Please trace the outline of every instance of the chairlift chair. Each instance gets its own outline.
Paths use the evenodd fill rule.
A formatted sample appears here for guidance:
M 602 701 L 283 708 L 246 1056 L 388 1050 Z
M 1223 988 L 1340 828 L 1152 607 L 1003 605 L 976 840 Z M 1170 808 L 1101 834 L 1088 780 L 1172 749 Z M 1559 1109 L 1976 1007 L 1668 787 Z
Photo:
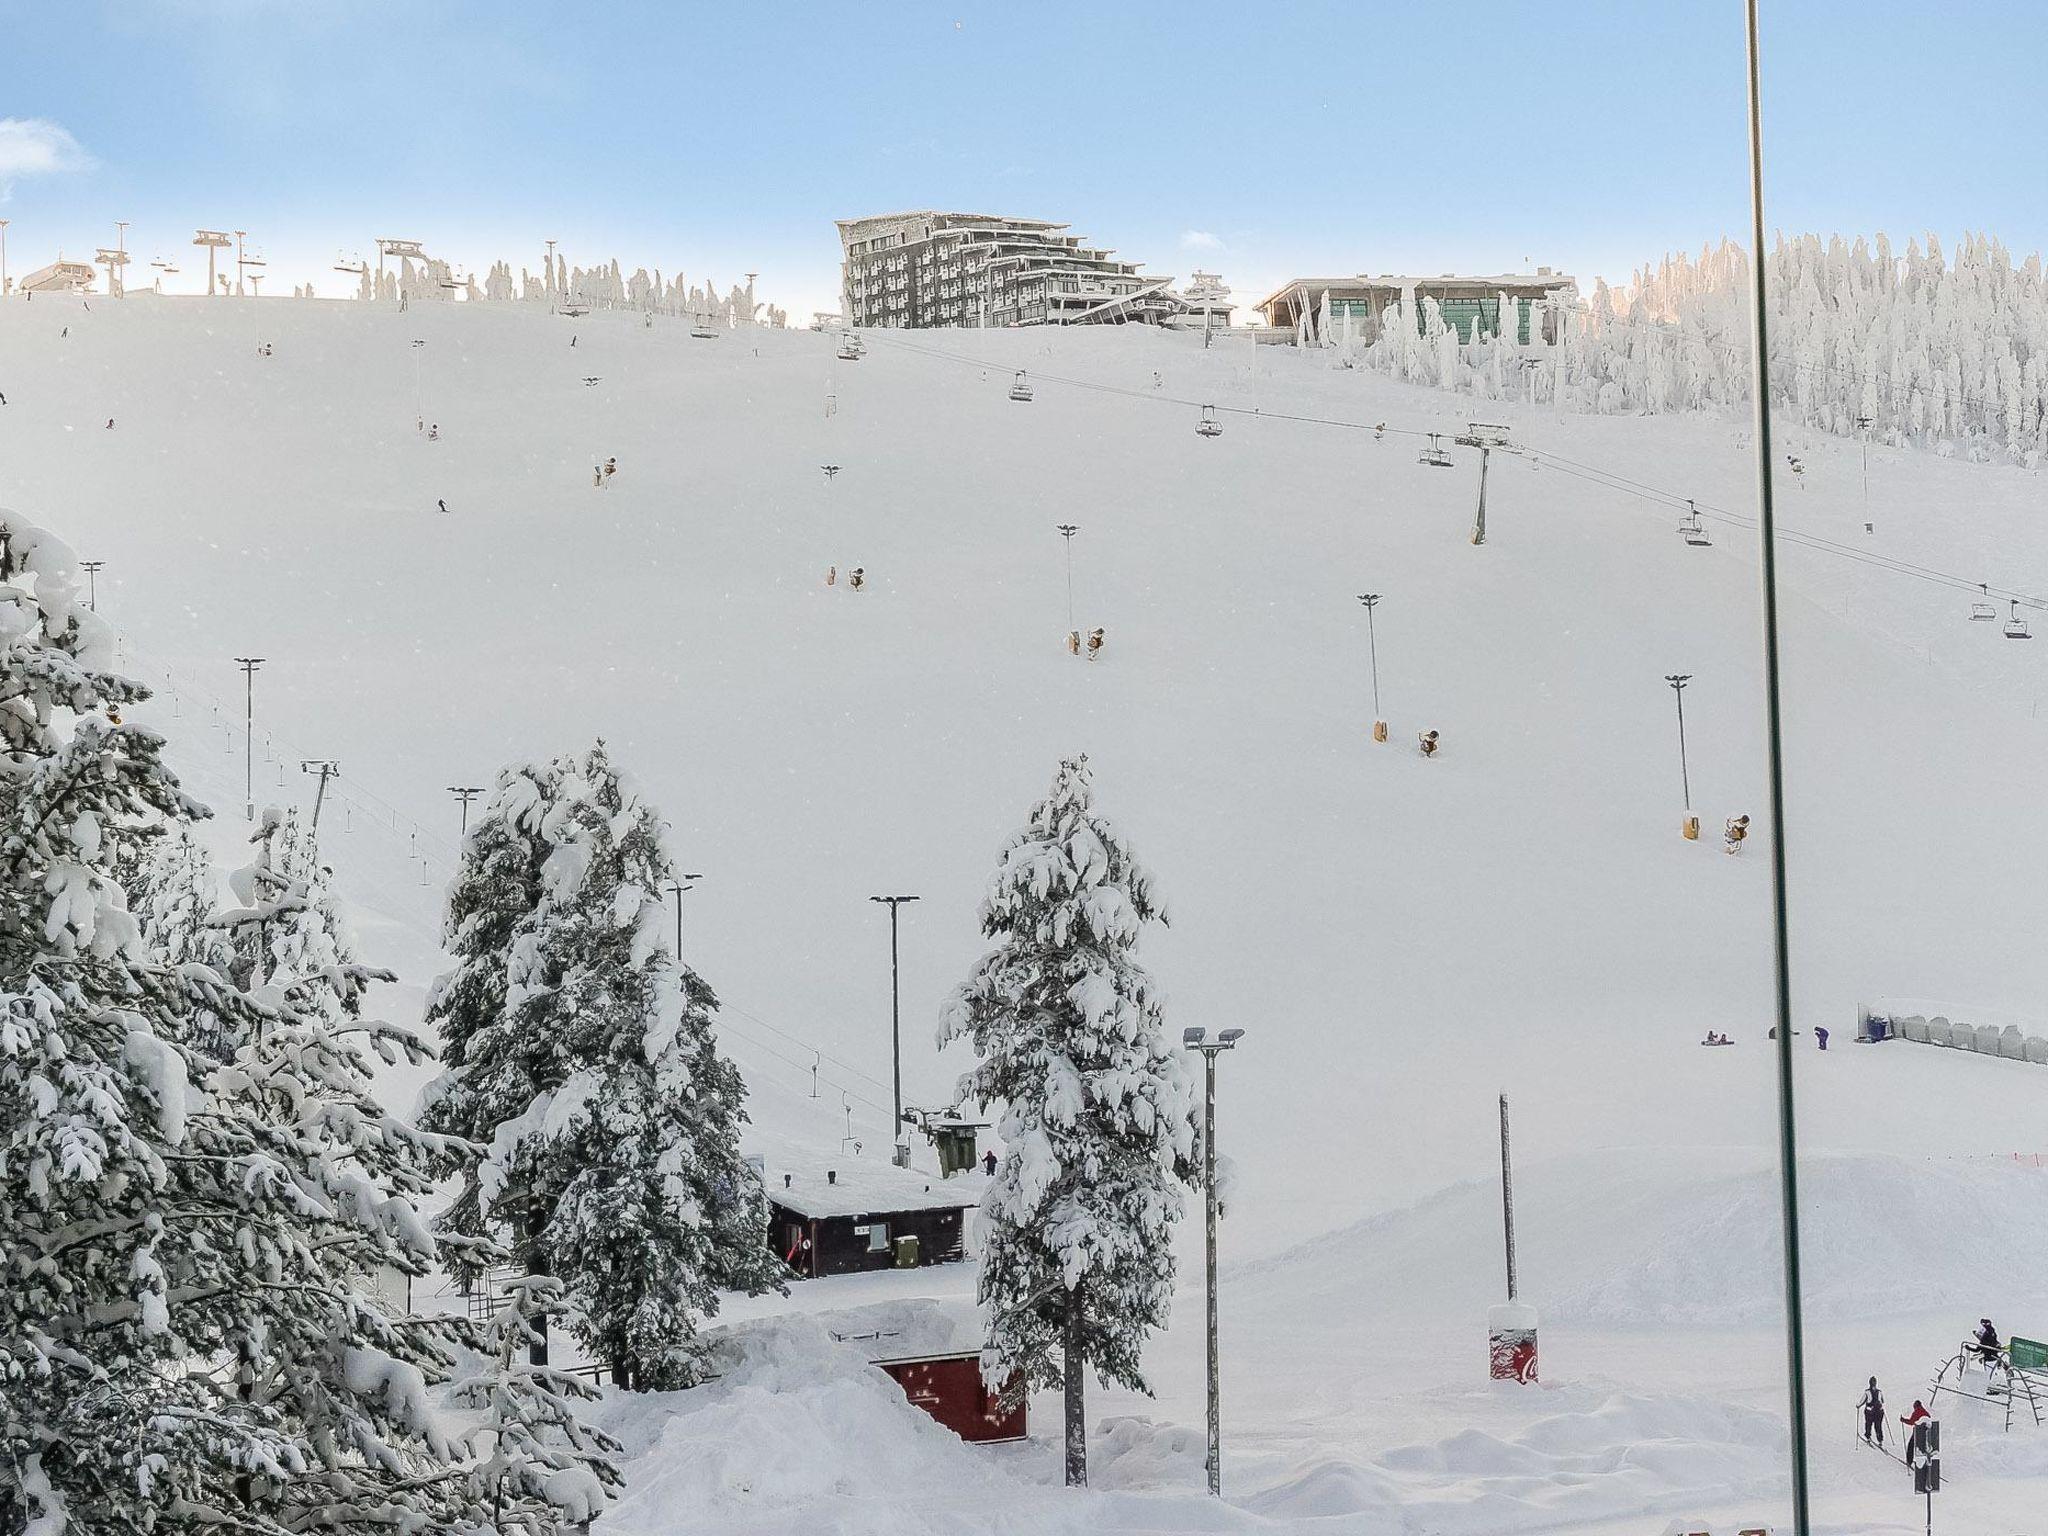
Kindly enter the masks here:
M 1033 399 L 1033 390 L 1024 370 L 1019 370 L 1015 375 L 1014 381 L 1008 392 L 1008 396 L 1012 401 L 1029 402 Z
M 710 324 L 706 316 L 699 314 L 694 317 L 694 321 L 690 335 L 696 339 L 716 339 L 717 333 Z
M 1449 453 L 1441 447 L 1440 434 L 1429 433 L 1430 445 L 1420 451 L 1418 462 L 1429 467 L 1453 467 L 1453 462 Z
M 2016 598 L 2011 605 L 2011 615 L 2003 627 L 2004 638 L 2015 640 L 2026 640 L 2032 638 L 2030 627 L 2025 619 L 2019 615 Z
M 1212 438 L 1221 435 L 1223 429 L 1215 417 L 1215 407 L 1205 404 L 1202 408 L 1202 417 L 1196 429 L 1199 435 Z
M 1712 539 L 1704 527 L 1695 503 L 1692 499 L 1687 499 L 1689 515 L 1678 524 L 1678 530 L 1689 547 L 1711 547 Z
M 1972 603 L 1969 619 L 1974 622 L 1988 622 L 1996 620 L 1995 606 L 1989 600 Z M 1988 600 L 1988 584 L 1980 583 L 1980 589 Z

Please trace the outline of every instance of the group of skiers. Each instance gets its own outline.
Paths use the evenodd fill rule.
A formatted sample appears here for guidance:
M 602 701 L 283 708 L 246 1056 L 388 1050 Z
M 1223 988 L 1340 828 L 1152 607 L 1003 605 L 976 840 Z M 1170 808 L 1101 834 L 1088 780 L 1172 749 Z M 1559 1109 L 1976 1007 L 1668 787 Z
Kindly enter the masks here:
M 850 590 L 857 592 L 863 590 L 866 583 L 864 568 L 856 565 L 849 570 L 846 583 Z M 825 584 L 829 587 L 836 586 L 838 579 L 838 570 L 836 564 L 828 568 Z
M 2004 1343 L 1991 1319 L 1983 1317 L 1971 1340 L 1962 1350 L 1965 1363 L 1973 1359 L 1982 1365 L 1987 1376 L 1986 1395 L 1998 1396 L 2010 1390 L 2010 1368 Z M 1860 1401 L 1863 1441 L 1883 1449 L 1885 1445 L 1885 1402 L 1877 1380 L 1873 1375 Z M 1915 1456 L 1913 1427 L 1932 1417 L 1921 1400 L 1915 1399 L 1910 1413 L 1898 1418 L 1904 1429 L 1904 1451 L 1907 1465 L 1912 1466 Z M 2008 1379 L 2002 1385 L 2000 1376 Z
M 1085 641 L 1080 630 L 1070 631 L 1066 639 L 1066 647 L 1071 654 L 1080 655 L 1085 651 L 1088 660 L 1095 660 L 1105 644 L 1105 631 L 1101 626 L 1088 631 Z

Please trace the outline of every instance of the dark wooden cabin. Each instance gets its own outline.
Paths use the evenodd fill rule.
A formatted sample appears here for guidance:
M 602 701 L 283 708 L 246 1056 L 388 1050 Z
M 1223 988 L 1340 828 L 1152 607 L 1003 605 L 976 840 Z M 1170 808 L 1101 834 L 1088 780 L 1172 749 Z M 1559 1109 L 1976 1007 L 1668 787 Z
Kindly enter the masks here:
M 978 1204 L 978 1193 L 950 1181 L 858 1155 L 829 1160 L 768 1158 L 764 1183 L 770 1207 L 768 1246 L 802 1279 L 892 1268 L 909 1268 L 964 1260 L 966 1212 Z

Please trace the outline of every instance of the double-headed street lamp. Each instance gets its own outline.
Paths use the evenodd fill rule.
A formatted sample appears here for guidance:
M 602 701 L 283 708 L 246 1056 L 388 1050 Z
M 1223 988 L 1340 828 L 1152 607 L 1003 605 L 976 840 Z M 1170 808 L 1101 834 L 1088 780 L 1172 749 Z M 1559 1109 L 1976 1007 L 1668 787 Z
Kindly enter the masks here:
M 1233 1049 L 1246 1032 L 1236 1027 L 1221 1030 L 1212 1041 L 1201 1026 L 1184 1029 L 1184 1048 L 1201 1052 L 1205 1062 L 1204 1163 L 1206 1249 L 1207 1345 L 1207 1456 L 1208 1492 L 1220 1496 L 1220 1379 L 1218 1344 L 1217 1230 L 1219 1211 L 1215 1166 L 1215 1100 L 1216 1058 L 1221 1052 Z
M 683 908 L 682 897 L 693 888 L 695 883 L 705 877 L 700 873 L 678 873 L 665 889 L 673 897 L 675 904 L 676 934 L 675 958 L 678 969 L 685 969 L 683 957 Z

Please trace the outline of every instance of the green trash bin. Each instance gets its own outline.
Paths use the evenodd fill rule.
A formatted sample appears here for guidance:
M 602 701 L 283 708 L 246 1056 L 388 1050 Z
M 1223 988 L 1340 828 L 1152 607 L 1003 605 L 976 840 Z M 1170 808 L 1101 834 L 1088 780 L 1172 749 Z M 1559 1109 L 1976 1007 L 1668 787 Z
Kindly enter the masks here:
M 894 1249 L 894 1267 L 901 1269 L 909 1269 L 918 1267 L 920 1262 L 920 1239 L 915 1235 L 907 1235 L 895 1238 Z

